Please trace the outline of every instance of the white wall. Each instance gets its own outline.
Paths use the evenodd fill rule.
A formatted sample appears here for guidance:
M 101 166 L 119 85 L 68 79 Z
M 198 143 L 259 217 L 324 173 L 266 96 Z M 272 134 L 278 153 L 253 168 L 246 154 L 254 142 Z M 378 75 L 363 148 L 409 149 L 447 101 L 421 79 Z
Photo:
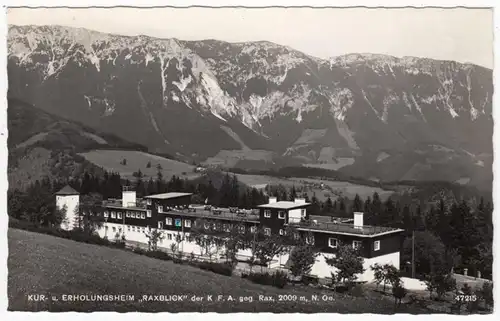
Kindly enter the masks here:
M 292 209 L 294 210 L 289 210 L 289 218 L 288 222 L 291 223 L 299 223 L 301 219 L 301 209 Z
M 135 206 L 136 204 L 136 191 L 123 191 L 122 194 L 122 206 L 125 207 Z
M 75 212 L 79 206 L 79 195 L 56 195 L 56 206 L 60 209 L 66 206 L 66 217 L 65 221 L 61 224 L 61 228 L 65 230 L 70 230 L 74 228 L 76 223 L 76 217 Z
M 370 266 L 376 263 L 381 264 L 390 264 L 394 265 L 398 270 L 399 268 L 400 253 L 398 252 L 397 252 L 369 259 L 365 257 L 364 261 L 363 266 L 365 270 L 364 273 L 357 275 L 357 281 L 365 281 L 369 282 L 374 280 L 374 276 L 373 272 L 370 268 Z M 331 272 L 336 273 L 337 269 L 328 265 L 326 262 L 325 257 L 330 258 L 336 254 L 323 253 L 319 253 L 321 254 L 316 258 L 316 262 L 313 266 L 310 274 L 322 278 L 327 278 L 331 277 Z

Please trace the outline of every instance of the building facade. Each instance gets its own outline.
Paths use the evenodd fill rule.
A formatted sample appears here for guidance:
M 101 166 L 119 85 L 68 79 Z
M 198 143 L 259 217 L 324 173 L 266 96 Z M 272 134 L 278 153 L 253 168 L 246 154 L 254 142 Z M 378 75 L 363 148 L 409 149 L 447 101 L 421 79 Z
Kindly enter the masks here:
M 208 205 L 191 205 L 191 194 L 174 192 L 147 196 L 142 199 L 137 199 L 135 191 L 125 188 L 122 199 L 112 199 L 104 201 L 102 205 L 103 224 L 97 231 L 100 236 L 110 239 L 125 238 L 129 243 L 148 244 L 149 238 L 145 235 L 152 230 L 163 231 L 164 238 L 157 243 L 159 248 L 171 249 L 173 247 L 187 255 L 192 254 L 199 256 L 210 255 L 214 257 L 224 257 L 225 249 L 213 245 L 209 248 L 200 246 L 190 237 L 194 227 L 202 227 L 206 230 L 230 231 L 233 227 L 242 233 L 253 233 L 260 228 L 265 235 L 285 235 L 287 227 L 293 227 L 307 243 L 313 245 L 319 253 L 310 274 L 320 278 L 328 278 L 335 269 L 326 263 L 326 258 L 336 256 L 339 244 L 346 244 L 360 249 L 360 254 L 364 259 L 365 272 L 357 276 L 359 281 L 372 281 L 374 277 L 370 266 L 376 263 L 393 265 L 399 269 L 403 230 L 385 227 L 363 226 L 363 213 L 354 213 L 353 224 L 323 216 L 321 222 L 308 214 L 307 209 L 310 205 L 304 199 L 298 198 L 293 201 L 277 201 L 275 197 L 269 197 L 269 203 L 258 206 L 256 210 L 244 210 L 233 208 L 214 208 Z M 286 268 L 289 254 L 275 256 L 268 266 Z M 237 259 L 244 261 L 251 257 L 251 248 L 238 250 Z

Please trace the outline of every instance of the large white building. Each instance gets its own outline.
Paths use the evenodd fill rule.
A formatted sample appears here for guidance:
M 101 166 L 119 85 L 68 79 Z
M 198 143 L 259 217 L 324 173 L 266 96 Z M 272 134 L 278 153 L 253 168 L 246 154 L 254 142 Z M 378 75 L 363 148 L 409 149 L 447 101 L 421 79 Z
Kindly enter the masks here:
M 370 266 L 376 263 L 393 265 L 399 269 L 403 230 L 386 227 L 367 226 L 363 224 L 363 213 L 355 213 L 353 219 L 343 221 L 328 217 L 312 217 L 306 212 L 309 205 L 303 198 L 292 201 L 279 201 L 274 197 L 270 197 L 268 204 L 261 205 L 255 210 L 249 212 L 232 209 L 215 209 L 201 205 L 196 207 L 190 204 L 191 193 L 167 193 L 147 196 L 143 199 L 137 199 L 135 191 L 124 188 L 122 199 L 112 199 L 104 202 L 102 212 L 105 221 L 98 232 L 101 237 L 112 239 L 124 237 L 128 242 L 147 245 L 148 241 L 147 232 L 152 229 L 163 231 L 164 239 L 158 243 L 159 248 L 170 250 L 173 243 L 183 254 L 206 255 L 207 250 L 189 239 L 191 229 L 197 224 L 202 225 L 207 229 L 215 229 L 221 231 L 227 231 L 236 224 L 245 232 L 252 232 L 261 227 L 266 235 L 284 235 L 287 226 L 292 225 L 302 235 L 308 235 L 304 239 L 318 250 L 318 255 L 310 274 L 320 278 L 328 278 L 335 269 L 326 263 L 326 258 L 335 256 L 340 243 L 347 244 L 360 249 L 360 254 L 364 259 L 365 272 L 357 276 L 359 281 L 372 281 L 374 277 Z M 63 195 L 58 195 L 58 204 L 73 208 L 78 205 L 78 193 L 65 188 Z M 270 268 L 287 268 L 289 253 L 274 258 L 269 265 Z M 213 246 L 209 249 L 212 258 L 223 258 L 226 249 Z M 251 248 L 238 251 L 238 258 L 243 261 L 251 256 Z

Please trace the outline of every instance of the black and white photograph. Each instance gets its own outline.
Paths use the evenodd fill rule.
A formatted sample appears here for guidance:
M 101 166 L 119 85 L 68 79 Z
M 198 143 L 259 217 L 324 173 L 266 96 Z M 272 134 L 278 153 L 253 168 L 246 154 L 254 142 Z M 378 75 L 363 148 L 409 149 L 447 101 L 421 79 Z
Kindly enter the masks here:
M 154 312 L 401 314 L 491 315 L 494 309 L 493 258 L 494 9 L 485 8 L 253 7 L 112 7 L 48 8 L 8 7 L 6 17 L 6 137 L 8 152 L 7 233 L 7 311 L 40 312 Z

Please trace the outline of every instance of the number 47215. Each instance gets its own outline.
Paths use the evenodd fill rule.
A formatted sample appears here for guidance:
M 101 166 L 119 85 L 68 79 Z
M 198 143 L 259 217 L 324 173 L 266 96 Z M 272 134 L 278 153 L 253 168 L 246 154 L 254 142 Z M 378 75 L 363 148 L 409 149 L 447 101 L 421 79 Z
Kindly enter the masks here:
M 473 302 L 477 300 L 477 296 L 475 295 L 456 295 L 455 298 L 456 301 L 467 302 Z

